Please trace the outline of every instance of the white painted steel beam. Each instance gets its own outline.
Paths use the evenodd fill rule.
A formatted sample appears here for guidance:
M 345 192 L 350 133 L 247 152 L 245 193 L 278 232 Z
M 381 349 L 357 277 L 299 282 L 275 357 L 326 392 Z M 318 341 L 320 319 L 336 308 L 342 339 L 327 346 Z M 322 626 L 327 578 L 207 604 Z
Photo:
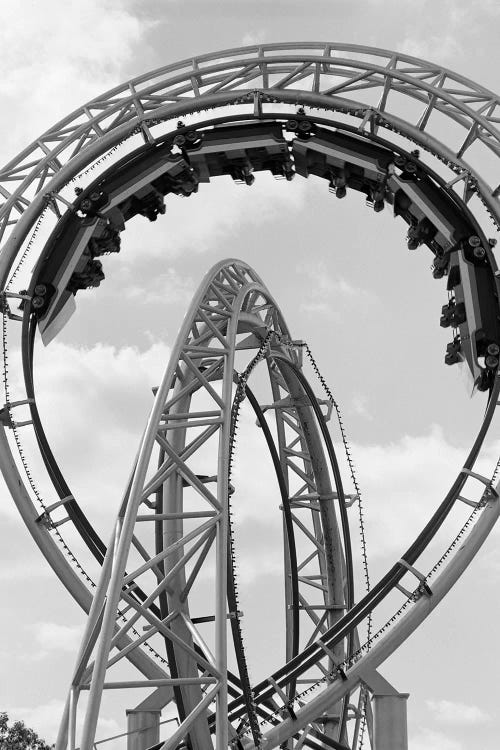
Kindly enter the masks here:
M 339 112 L 363 132 L 382 134 L 390 141 L 393 130 L 446 164 L 451 174 L 448 186 L 463 179 L 465 203 L 473 186 L 496 224 L 500 224 L 499 190 L 484 179 L 474 151 L 482 145 L 493 159 L 500 157 L 500 99 L 482 86 L 431 63 L 390 51 L 337 43 L 309 42 L 261 45 L 209 54 L 170 65 L 114 88 L 60 121 L 0 171 L 0 194 L 6 199 L 0 208 L 0 238 L 6 241 L 0 253 L 0 284 L 11 297 L 9 275 L 27 237 L 46 209 L 53 222 L 70 203 L 62 193 L 69 180 L 124 140 L 138 133 L 145 143 L 154 143 L 158 125 L 186 116 L 198 117 L 197 110 L 230 106 L 260 118 L 272 111 L 273 101 L 288 105 L 292 113 L 298 104 L 328 114 Z M 127 637 L 132 625 L 117 631 L 116 612 L 120 599 L 135 611 L 128 623 L 135 623 L 142 617 L 179 647 L 182 642 L 186 664 L 196 664 L 191 640 L 197 632 L 186 626 L 188 595 L 215 544 L 217 563 L 216 622 L 218 675 L 224 676 L 227 645 L 225 639 L 226 608 L 225 595 L 227 516 L 227 468 L 221 456 L 228 443 L 228 411 L 232 390 L 231 360 L 234 355 L 238 313 L 244 318 L 239 294 L 247 282 L 254 316 L 262 316 L 252 335 L 255 345 L 266 326 L 277 325 L 274 300 L 258 302 L 260 280 L 248 281 L 248 266 L 234 264 L 219 267 L 220 276 L 196 296 L 190 309 L 195 324 L 204 330 L 178 350 L 178 363 L 168 373 L 148 429 L 125 515 L 118 520 L 116 556 L 102 576 L 109 579 L 98 592 L 68 698 L 63 735 L 69 730 L 73 747 L 79 690 L 88 687 L 78 680 L 93 675 L 86 746 L 90 748 L 106 667 L 120 659 L 120 654 L 109 658 L 109 648 L 117 646 L 149 681 L 172 679 L 141 647 L 148 639 Z M 339 618 L 340 587 L 326 553 L 338 545 L 334 519 L 327 521 L 323 502 L 329 492 L 317 496 L 317 509 L 311 502 L 312 530 L 294 514 L 295 529 L 316 549 L 299 561 L 299 571 L 318 555 L 320 574 L 316 584 L 302 575 L 300 601 L 314 627 L 309 642 L 321 635 L 330 620 Z M 28 482 L 20 476 L 3 423 L 0 427 L 0 466 L 19 511 L 37 545 L 68 590 L 87 612 L 92 594 L 58 544 L 64 544 L 57 528 L 66 518 L 45 526 L 39 523 Z M 149 516 L 136 514 L 144 502 L 152 509 L 151 496 L 162 487 L 183 481 L 208 504 L 205 508 L 183 514 L 179 509 L 180 489 L 165 496 L 163 510 L 155 519 L 169 529 L 210 516 L 213 524 L 177 537 L 160 552 L 144 550 L 133 532 L 136 521 L 150 520 Z M 308 445 L 297 409 L 276 409 L 282 467 L 289 484 L 300 481 L 304 484 L 293 496 L 294 508 L 304 514 L 304 498 L 316 490 L 312 467 L 321 445 Z M 146 563 L 132 566 L 136 575 L 161 577 L 159 565 L 167 567 L 166 579 L 145 599 L 150 605 L 173 580 L 182 582 L 178 589 L 182 617 L 158 618 L 148 613 L 122 586 L 135 583 L 133 574 L 125 575 L 126 559 L 132 543 Z M 214 495 L 190 466 L 190 459 L 218 433 L 220 444 L 219 461 L 214 471 L 218 491 Z M 200 719 L 200 691 L 186 690 L 190 732 L 199 732 L 197 750 L 210 741 Z M 228 739 L 226 681 L 222 678 L 214 694 L 218 703 L 217 748 L 225 748 Z M 443 143 L 430 115 L 437 112 L 463 132 L 456 144 Z M 219 410 L 191 412 L 180 408 L 191 399 L 194 381 Z M 169 455 L 164 463 L 152 476 L 147 472 L 147 458 L 158 443 Z M 291 392 L 283 376 L 273 373 L 276 404 Z M 399 99 L 422 105 L 421 115 L 409 122 Z M 88 661 L 97 627 L 102 629 L 95 667 Z M 323 593 L 325 604 L 311 604 L 306 594 L 313 586 Z M 379 103 L 375 108 L 363 102 L 364 91 L 378 91 Z M 182 367 L 186 380 L 171 394 L 170 385 Z M 186 444 L 182 433 L 205 427 L 203 434 Z M 221 386 L 211 379 L 215 367 L 227 368 Z M 330 533 L 328 546 L 319 543 L 322 531 L 320 513 Z M 200 555 L 188 577 L 183 574 L 199 545 Z M 201 372 L 200 363 L 211 356 L 219 359 Z M 285 573 L 288 578 L 292 570 L 289 553 L 285 553 Z M 287 444 L 284 430 L 292 430 L 296 438 Z M 332 607 L 320 617 L 313 611 L 319 607 Z M 435 586 L 444 574 L 433 582 L 431 602 L 436 603 Z M 485 509 L 473 532 L 484 526 Z M 4 321 L 4 337 L 15 325 Z M 212 300 L 218 300 L 217 319 L 213 316 Z M 101 606 L 106 592 L 107 603 L 103 621 Z M 405 628 L 394 629 L 404 641 Z M 240 347 L 252 347 L 251 336 Z M 459 500 L 475 506 L 474 502 L 459 496 Z M 412 611 L 423 609 L 420 599 Z M 193 336 L 186 326 L 182 335 Z
M 364 681 L 365 671 L 370 676 L 371 671 L 379 667 L 417 628 L 436 607 L 468 567 L 497 521 L 500 513 L 500 501 L 496 498 L 490 498 L 468 537 L 457 550 L 451 561 L 432 581 L 432 596 L 422 596 L 411 607 L 363 657 L 346 670 L 346 680 L 336 679 L 306 705 L 296 711 L 296 720 L 286 719 L 278 726 L 267 731 L 264 735 L 263 747 L 268 750 L 285 742 L 299 730 L 303 728 L 359 684 Z M 252 742 L 247 742 L 245 747 L 252 747 Z

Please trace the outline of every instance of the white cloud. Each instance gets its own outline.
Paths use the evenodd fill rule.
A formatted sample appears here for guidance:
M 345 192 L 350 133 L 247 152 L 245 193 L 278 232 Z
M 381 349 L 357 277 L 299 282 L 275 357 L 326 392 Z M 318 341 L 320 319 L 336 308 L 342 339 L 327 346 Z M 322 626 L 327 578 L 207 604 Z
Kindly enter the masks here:
M 4 582 L 24 581 L 28 577 L 36 579 L 45 578 L 52 578 L 53 573 L 48 564 L 40 564 L 40 557 L 28 560 L 19 560 L 19 554 L 17 549 L 16 552 L 12 554 L 16 557 L 9 557 L 9 555 L 5 555 L 5 560 L 2 561 L 4 564 L 0 570 L 0 582 Z M 18 517 L 16 513 L 12 507 L 12 515 Z M 11 515 L 8 510 L 5 515 Z
M 274 179 L 269 173 L 257 173 L 255 186 L 235 185 L 229 177 L 214 178 L 209 185 L 201 184 L 198 193 L 187 198 L 172 195 L 167 198 L 167 211 L 162 223 L 163 231 L 158 231 L 157 222 L 149 223 L 142 216 L 129 221 L 122 239 L 122 257 L 138 263 L 143 263 L 144 256 L 174 258 L 188 251 L 196 255 L 213 249 L 221 239 L 232 236 L 237 240 L 240 233 L 252 236 L 258 226 L 273 220 L 285 206 L 289 210 L 297 209 L 303 205 L 307 188 L 305 180 L 297 179 L 290 183 Z M 140 247 L 142 252 L 128 255 L 128 248 Z M 255 239 L 256 244 L 260 241 L 256 234 Z
M 368 405 L 368 397 L 364 395 L 360 394 L 355 394 L 352 398 L 352 409 L 357 415 L 366 418 L 364 419 L 372 420 L 373 416 L 370 412 Z
M 47 348 L 40 347 L 37 353 L 36 383 L 37 401 L 42 421 L 51 447 L 64 475 L 77 499 L 92 519 L 96 513 L 101 518 L 113 518 L 116 513 L 147 418 L 153 403 L 152 387 L 158 385 L 169 360 L 170 350 L 166 344 L 156 341 L 143 351 L 131 346 L 120 348 L 99 344 L 91 348 L 75 347 L 55 341 Z M 43 468 L 31 434 L 27 429 L 21 436 L 36 483 L 49 502 L 53 491 L 44 480 L 45 472 Z M 12 504 L 2 505 L 2 513 L 13 514 Z
M 342 297 L 350 298 L 355 297 L 372 300 L 376 299 L 374 293 L 370 290 L 357 287 L 343 277 L 342 276 L 336 277 L 331 274 L 324 261 L 317 261 L 316 263 L 306 262 L 298 264 L 297 273 L 306 277 L 314 288 L 314 293 L 323 296 L 336 294 Z
M 332 309 L 332 306 L 326 302 L 304 302 L 300 304 L 300 311 L 311 315 L 321 317 L 323 316 L 327 318 L 340 320 L 340 314 Z
M 445 0 L 437 7 L 433 8 L 433 25 L 432 33 L 426 25 L 418 24 L 411 24 L 411 32 L 406 35 L 397 47 L 403 53 L 433 61 L 447 63 L 453 61 L 453 66 L 461 58 L 467 45 L 474 43 L 474 37 L 484 37 L 484 29 L 485 19 L 489 16 L 499 16 L 500 8 L 496 0 L 485 0 L 479 4 L 464 2 L 464 0 Z
M 447 700 L 426 700 L 427 705 L 434 715 L 435 719 L 439 722 L 462 726 L 469 726 L 483 724 L 490 721 L 491 717 L 478 706 L 465 704 Z
M 152 400 L 151 387 L 159 383 L 169 357 L 169 349 L 164 343 L 155 343 L 142 352 L 135 347 L 116 348 L 99 344 L 89 349 L 73 347 L 57 342 L 37 354 L 37 387 L 39 407 L 50 443 L 76 497 L 87 510 L 92 521 L 94 514 L 114 518 Z M 405 436 L 391 443 L 353 445 L 352 450 L 364 498 L 370 556 L 378 558 L 401 553 L 438 506 L 463 463 L 465 451 L 449 442 L 437 426 L 426 434 Z M 259 519 L 273 518 L 269 532 L 276 533 L 280 525 L 279 500 L 274 473 L 253 414 L 242 408 L 234 474 L 239 523 Z M 365 399 L 356 395 L 352 408 L 369 417 Z M 493 445 L 486 457 L 493 462 L 496 450 Z M 248 469 L 258 459 L 259 472 Z M 386 534 L 389 523 L 392 534 Z
M 266 31 L 261 28 L 251 31 L 247 31 L 243 36 L 241 41 L 242 46 L 247 46 L 259 44 L 264 42 L 267 36 Z
M 31 631 L 38 646 L 41 648 L 44 655 L 52 651 L 61 651 L 75 654 L 80 643 L 83 629 L 79 626 L 70 626 L 52 622 L 39 622 L 29 626 L 29 630 Z
M 165 272 L 160 274 L 151 280 L 145 288 L 132 282 L 121 284 L 123 296 L 135 304 L 161 304 L 166 305 L 179 304 L 183 305 L 187 308 L 193 296 L 196 287 L 195 283 L 191 277 L 183 277 L 174 268 L 168 267 Z M 135 277 L 130 272 L 126 274 L 130 279 Z M 123 269 L 127 272 L 130 269 Z
M 368 0 L 368 4 L 375 6 L 382 6 L 386 7 L 388 5 L 388 0 Z M 418 6 L 421 8 L 428 3 L 428 0 L 412 0 L 412 10 Z M 400 0 L 389 0 L 392 4 L 396 5 L 400 5 Z
M 413 541 L 437 508 L 454 480 L 464 459 L 465 450 L 450 443 L 439 427 L 435 426 L 426 434 L 404 436 L 395 442 L 368 445 L 352 444 L 351 449 L 363 498 L 369 561 L 373 562 L 377 575 L 384 572 L 388 563 L 393 563 Z M 232 481 L 236 489 L 232 503 L 241 580 L 249 582 L 261 575 L 264 568 L 277 574 L 282 568 L 281 547 L 281 515 L 278 510 L 280 499 L 275 475 L 259 430 L 254 425 L 255 420 L 247 409 L 241 410 Z M 459 508 L 450 515 L 449 525 L 439 532 L 426 564 L 430 569 L 462 526 L 465 506 L 458 504 Z M 341 447 L 337 445 L 337 454 L 343 475 L 345 492 L 353 492 Z M 353 504 L 349 512 L 352 539 L 357 540 L 357 505 Z M 492 446 L 486 453 L 485 459 L 493 464 L 496 459 L 497 446 Z M 482 487 L 473 481 L 465 493 L 474 492 L 475 483 L 480 494 Z
M 403 53 L 410 56 L 432 61 L 437 58 L 442 62 L 455 58 L 460 50 L 460 45 L 455 35 L 447 33 L 442 35 L 433 35 L 429 37 L 408 36 L 398 45 L 398 49 Z
M 0 86 L 4 113 L 8 113 L 11 106 L 16 107 L 16 128 L 12 127 L 10 119 L 2 123 L 2 147 L 8 155 L 15 143 L 22 143 L 34 137 L 74 109 L 107 89 L 120 83 L 122 67 L 128 62 L 134 47 L 156 22 L 135 17 L 122 0 L 88 0 L 84 3 L 71 0 L 63 4 L 53 0 L 49 4 L 26 0 L 20 4 L 6 3 L 2 9 L 2 24 L 0 30 L 0 64 L 2 71 Z
M 318 261 L 314 263 L 310 262 L 300 263 L 297 268 L 297 272 L 303 281 L 305 301 L 299 307 L 304 312 L 326 315 L 333 318 L 338 317 L 345 306 L 357 304 L 359 309 L 373 306 L 378 300 L 376 294 L 372 291 L 355 285 L 342 276 L 333 276 L 324 261 Z
M 40 703 L 37 707 L 20 706 L 6 707 L 10 720 L 23 721 L 28 727 L 33 729 L 41 738 L 50 743 L 55 741 L 63 711 L 64 705 L 62 701 L 53 699 L 46 703 Z
M 438 426 L 432 426 L 428 434 L 405 436 L 395 442 L 376 445 L 352 444 L 352 453 L 363 495 L 369 558 L 373 560 L 402 554 L 430 518 L 441 502 L 455 479 L 466 454 L 466 450 L 449 442 Z M 457 509 L 449 518 L 450 526 L 443 529 L 438 535 L 440 555 L 463 524 L 462 514 L 468 511 L 459 503 Z M 497 444 L 489 447 L 483 455 L 484 469 L 475 468 L 487 475 L 496 463 L 498 448 Z M 463 493 L 476 500 L 474 492 L 481 494 L 482 489 L 479 483 L 471 482 Z M 352 516 L 352 534 L 356 522 Z
M 463 746 L 460 742 L 442 733 L 429 729 L 423 729 L 417 734 L 411 737 L 409 745 L 412 750 L 462 750 Z

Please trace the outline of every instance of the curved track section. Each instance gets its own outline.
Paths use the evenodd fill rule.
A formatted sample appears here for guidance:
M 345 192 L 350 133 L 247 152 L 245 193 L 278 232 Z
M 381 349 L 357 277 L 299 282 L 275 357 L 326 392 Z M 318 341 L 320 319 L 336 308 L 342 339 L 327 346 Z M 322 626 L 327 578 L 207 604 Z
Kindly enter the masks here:
M 228 720 L 228 689 L 227 618 L 231 619 L 234 655 L 245 718 L 257 746 L 261 740 L 259 714 L 268 715 L 276 701 L 267 699 L 258 706 L 249 679 L 238 607 L 233 534 L 231 530 L 230 473 L 240 404 L 246 398 L 246 384 L 259 362 L 265 359 L 279 399 L 272 406 L 279 410 L 293 432 L 294 451 L 278 441 L 282 453 L 287 451 L 287 464 L 283 466 L 261 406 L 253 393 L 249 396 L 272 452 L 287 508 L 287 547 L 292 560 L 296 537 L 293 520 L 310 545 L 309 564 L 297 577 L 297 562 L 293 567 L 296 583 L 314 581 L 323 595 L 324 625 L 332 627 L 352 605 L 353 587 L 350 541 L 342 484 L 334 452 L 317 399 L 300 372 L 299 356 L 276 304 L 253 270 L 238 260 L 219 263 L 205 279 L 187 316 L 155 400 L 128 492 L 116 523 L 113 546 L 107 555 L 68 700 L 67 720 L 60 735 L 73 737 L 78 715 L 78 698 L 82 690 L 89 690 L 81 746 L 92 748 L 103 688 L 136 688 L 139 682 L 113 681 L 116 666 L 131 649 L 140 649 L 145 642 L 156 643 L 160 635 L 169 645 L 170 678 L 144 681 L 144 686 L 157 688 L 165 705 L 173 688 L 181 724 L 167 745 L 172 748 L 187 737 L 194 748 L 208 747 L 211 730 L 216 732 L 218 746 L 224 747 L 239 731 Z M 336 722 L 326 720 L 316 736 L 335 743 L 346 737 L 347 700 Z M 305 624 L 295 617 L 291 638 L 297 653 L 319 630 L 314 622 Z M 352 655 L 352 639 L 348 637 L 327 652 L 328 670 Z M 146 632 L 115 656 L 110 655 L 118 639 L 141 625 Z M 313 608 L 296 584 L 295 595 L 287 605 L 297 614 L 299 606 Z M 235 356 L 247 362 L 235 383 Z M 116 632 L 122 610 L 134 612 Z M 155 616 L 150 606 L 159 599 L 162 616 Z M 138 601 L 134 593 L 138 584 L 147 597 Z M 340 507 L 341 535 L 337 524 L 335 503 Z M 292 703 L 296 686 L 288 686 L 288 700 Z M 152 452 L 159 446 L 161 460 L 152 460 Z M 209 609 L 194 617 L 192 611 L 202 607 Z M 299 482 L 291 480 L 292 469 L 300 475 Z
M 84 741 L 90 746 L 107 671 L 126 656 L 154 690 L 149 706 L 175 705 L 182 725 L 167 746 L 187 741 L 202 750 L 215 732 L 218 750 L 228 743 L 275 746 L 295 739 L 312 747 L 358 747 L 361 710 L 353 732 L 346 731 L 348 696 L 355 686 L 369 684 L 369 675 L 433 608 L 472 557 L 496 518 L 498 500 L 493 486 L 499 467 L 487 478 L 474 470 L 498 403 L 500 342 L 498 272 L 489 231 L 500 226 L 499 192 L 494 169 L 500 148 L 498 96 L 471 81 L 427 62 L 388 51 L 350 45 L 305 43 L 258 46 L 207 55 L 157 70 L 106 93 L 58 123 L 0 171 L 0 223 L 5 399 L 0 428 L 0 463 L 10 491 L 33 538 L 69 591 L 90 614 L 89 627 L 75 674 L 59 742 L 75 748 L 75 719 L 81 690 L 91 689 Z M 339 199 L 349 190 L 361 192 L 377 213 L 389 205 L 407 226 L 406 242 L 411 250 L 421 245 L 430 253 L 433 277 L 447 283 L 440 324 L 452 331 L 445 362 L 465 362 L 477 389 L 489 394 L 485 418 L 466 461 L 441 505 L 400 561 L 354 607 L 346 504 L 336 460 L 318 399 L 300 369 L 303 342 L 292 343 L 277 307 L 252 269 L 236 260 L 216 268 L 217 284 L 203 286 L 191 309 L 192 328 L 184 329 L 158 395 L 131 484 L 118 517 L 114 549 L 107 549 L 73 496 L 47 440 L 36 404 L 35 340 L 37 328 L 47 344 L 64 325 L 84 290 L 99 285 L 112 269 L 112 259 L 128 220 L 139 213 L 153 222 L 163 213 L 170 194 L 192 195 L 220 174 L 250 186 L 262 169 L 284 178 L 320 176 Z M 257 685 L 250 683 L 240 622 L 231 527 L 229 474 L 240 402 L 247 394 L 271 455 L 282 504 L 285 546 L 286 664 Z M 419 559 L 457 503 L 473 505 L 471 517 L 430 572 L 418 570 Z M 85 543 L 89 556 L 104 566 L 97 592 L 92 600 L 93 578 L 69 548 L 59 527 L 71 523 Z M 407 598 L 388 623 L 362 644 L 356 629 L 398 591 Z M 20 428 L 33 431 L 55 497 L 45 500 L 30 466 Z M 193 588 L 211 562 L 215 570 L 210 615 L 192 616 Z M 245 384 L 261 360 L 266 360 L 271 393 L 266 405 Z M 216 464 L 208 471 L 188 467 L 205 443 L 218 441 Z M 8 370 L 14 365 L 24 370 L 24 389 L 12 394 Z M 322 615 L 308 598 L 314 574 L 322 592 Z M 317 572 L 299 576 L 309 562 L 304 539 L 314 546 Z M 227 597 L 233 638 L 228 668 L 225 627 Z M 450 554 L 471 525 L 473 529 L 459 559 Z M 208 619 L 214 631 L 206 643 L 197 626 Z M 324 719 L 331 701 L 340 707 L 336 719 Z M 189 510 L 192 495 L 208 507 Z M 135 527 L 154 529 L 142 542 Z M 151 512 L 143 519 L 136 524 L 142 502 Z M 23 264 L 28 255 L 34 270 L 29 278 Z M 328 411 L 338 408 L 327 388 Z M 97 668 L 88 660 L 97 643 Z M 192 407 L 201 396 L 214 404 Z M 7 358 L 19 349 L 22 362 Z M 332 508 L 338 503 L 339 531 Z M 432 586 L 427 582 L 443 567 Z

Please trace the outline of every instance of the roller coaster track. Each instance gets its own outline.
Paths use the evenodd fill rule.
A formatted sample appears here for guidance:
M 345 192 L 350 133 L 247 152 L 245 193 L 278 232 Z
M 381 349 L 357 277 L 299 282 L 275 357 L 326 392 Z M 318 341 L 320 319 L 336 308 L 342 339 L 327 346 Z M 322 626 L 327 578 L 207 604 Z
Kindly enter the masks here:
M 176 704 L 181 726 L 162 745 L 168 750 L 184 742 L 203 750 L 214 733 L 218 750 L 228 745 L 273 747 L 293 740 L 314 748 L 363 746 L 364 711 L 355 713 L 355 729 L 348 732 L 349 696 L 361 686 L 360 707 L 370 674 L 432 610 L 474 555 L 498 515 L 497 465 L 489 478 L 473 470 L 496 411 L 500 386 L 496 369 L 487 382 L 488 400 L 484 420 L 468 456 L 449 492 L 403 557 L 370 589 L 360 492 L 339 408 L 306 343 L 292 340 L 277 305 L 252 268 L 237 260 L 218 265 L 198 293 L 157 397 L 117 523 L 115 562 L 70 490 L 45 435 L 36 402 L 34 350 L 38 317 L 34 301 L 46 260 L 58 248 L 58 234 L 82 219 L 83 200 L 94 191 L 105 191 L 116 173 L 124 175 L 151 155 L 175 151 L 185 160 L 196 184 L 199 180 L 194 151 L 183 145 L 190 136 L 208 139 L 216 128 L 266 122 L 287 135 L 284 144 L 291 168 L 297 167 L 301 132 L 341 133 L 377 153 L 387 152 L 395 164 L 413 165 L 429 194 L 446 196 L 483 250 L 497 308 L 499 291 L 497 267 L 486 226 L 500 227 L 499 186 L 488 184 L 488 159 L 500 156 L 499 99 L 492 92 L 441 67 L 397 53 L 351 45 L 306 43 L 267 45 L 230 50 L 171 65 L 118 86 L 60 121 L 0 171 L 0 222 L 5 404 L 0 431 L 2 471 L 18 508 L 35 541 L 69 591 L 90 614 L 59 737 L 59 747 L 73 747 L 80 691 L 90 690 L 81 748 L 92 747 L 107 668 L 126 656 L 153 690 L 152 706 Z M 231 529 L 231 469 L 240 404 L 248 397 L 270 452 L 281 496 L 286 554 L 286 663 L 264 680 L 252 685 L 238 608 L 237 549 Z M 301 368 L 304 349 L 337 417 L 360 516 L 360 530 L 367 594 L 354 604 L 351 544 L 345 496 L 337 460 L 320 402 Z M 191 614 L 187 596 L 216 549 L 214 600 L 214 658 Z M 418 571 L 418 560 L 464 493 L 474 511 L 428 574 Z M 315 545 L 326 613 L 318 619 L 304 595 L 297 533 Z M 72 524 L 104 571 L 92 599 L 93 581 L 58 529 L 63 522 Z M 57 501 L 43 499 L 22 444 L 21 429 L 32 429 Z M 211 479 L 189 467 L 193 455 L 215 435 L 220 435 L 219 459 Z M 370 633 L 371 614 L 398 589 L 408 596 L 384 627 Z M 246 383 L 260 362 L 266 362 L 273 403 L 264 405 Z M 148 552 L 134 531 L 141 504 L 150 507 L 156 541 Z M 19 343 L 25 391 L 12 395 L 9 377 L 11 338 Z M 14 282 L 23 276 L 25 259 L 36 254 L 37 262 L 27 290 L 13 291 Z M 184 509 L 180 486 L 211 504 L 211 511 Z M 226 617 L 230 617 L 237 674 L 227 669 Z M 189 405 L 202 394 L 216 403 L 210 414 Z M 235 372 L 234 356 L 243 349 L 253 355 L 240 373 Z M 346 185 L 337 173 L 324 175 L 339 198 Z M 321 471 L 328 473 L 336 492 L 319 487 Z M 91 180 L 82 197 L 73 198 L 72 186 Z M 298 509 L 308 506 L 312 531 L 300 520 Z M 341 707 L 335 721 L 323 718 L 331 704 Z M 299 611 L 306 609 L 310 631 L 303 635 Z M 210 180 L 224 168 L 217 158 L 208 169 Z M 152 445 L 160 446 L 155 472 L 150 469 Z M 451 554 L 469 530 L 460 560 Z M 41 227 L 53 229 L 47 244 L 39 241 Z M 454 124 L 445 145 L 441 133 L 445 122 Z M 12 313 L 12 302 L 23 300 L 22 316 Z M 263 412 L 271 407 L 276 424 L 271 428 Z M 360 626 L 368 623 L 368 639 L 359 642 Z M 418 587 L 408 592 L 406 580 L 416 575 Z M 22 409 L 29 409 L 29 421 L 15 420 Z M 475 481 L 482 488 L 478 498 L 470 500 Z M 143 559 L 140 565 L 128 558 L 131 549 Z M 298 689 L 299 679 L 309 680 L 306 690 Z M 144 571 L 154 582 L 143 586 Z M 163 194 L 178 190 L 170 182 Z M 300 475 L 305 483 L 291 490 Z M 340 571 L 345 583 L 334 583 Z M 215 481 L 217 494 L 206 488 Z M 190 428 L 193 442 L 184 443 Z

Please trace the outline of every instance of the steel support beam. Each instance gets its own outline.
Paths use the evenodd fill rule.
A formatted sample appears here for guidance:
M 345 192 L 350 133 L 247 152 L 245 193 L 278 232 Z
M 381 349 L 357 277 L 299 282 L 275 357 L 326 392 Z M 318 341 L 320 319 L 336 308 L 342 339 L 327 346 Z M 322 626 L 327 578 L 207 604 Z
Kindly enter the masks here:
M 127 721 L 127 750 L 145 750 L 159 742 L 160 734 L 160 724 L 161 710 L 142 710 L 132 709 L 126 711 Z
M 397 693 L 389 695 L 373 694 L 374 732 L 374 750 L 408 750 L 407 713 L 407 705 L 408 693 Z

